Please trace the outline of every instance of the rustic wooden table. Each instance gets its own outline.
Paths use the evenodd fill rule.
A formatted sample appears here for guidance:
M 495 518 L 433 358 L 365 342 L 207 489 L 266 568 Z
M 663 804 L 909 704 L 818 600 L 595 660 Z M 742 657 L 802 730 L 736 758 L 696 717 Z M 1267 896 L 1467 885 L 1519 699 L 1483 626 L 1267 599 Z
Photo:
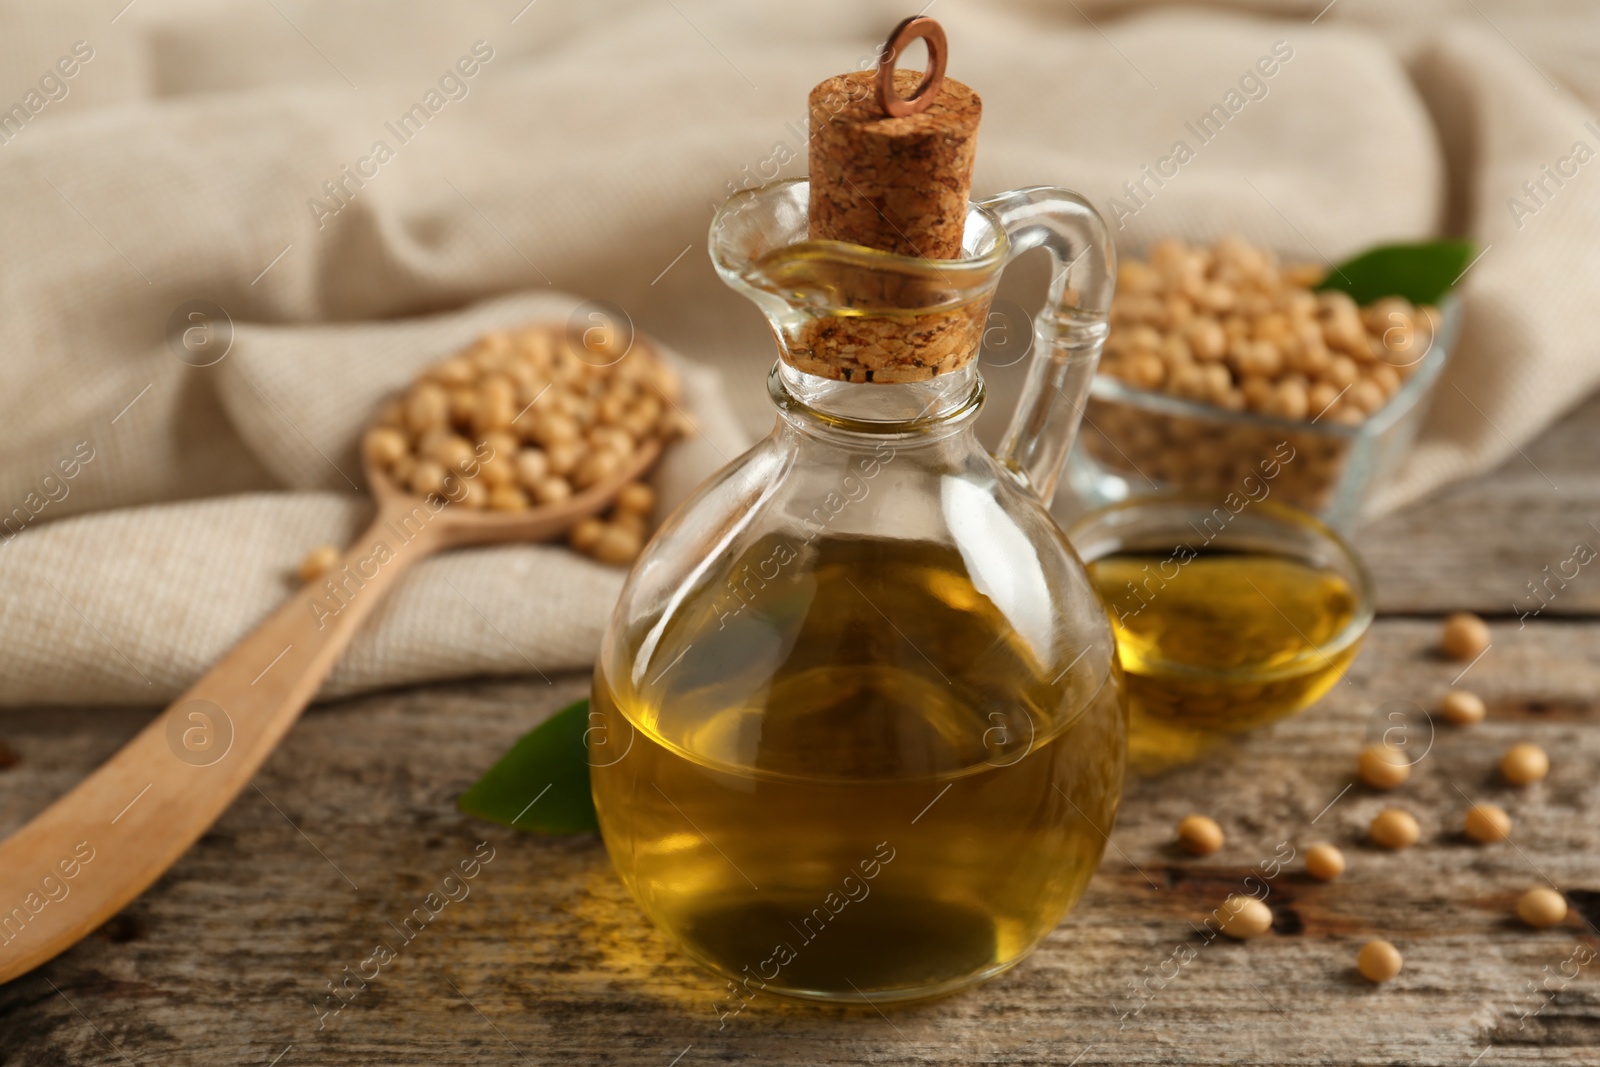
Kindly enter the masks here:
M 222 820 L 151 891 L 74 950 L 0 990 L 0 1064 L 459 1064 L 861 1064 L 1332 1063 L 1469 1064 L 1600 1062 L 1600 967 L 1593 963 L 1600 912 L 1600 785 L 1600 572 L 1586 568 L 1525 626 L 1513 613 L 1533 581 L 1600 535 L 1600 402 L 1592 401 L 1496 472 L 1364 530 L 1358 542 L 1374 575 L 1381 616 L 1346 682 L 1306 715 L 1246 738 L 1202 765 L 1131 785 L 1102 866 L 1081 905 L 1030 960 L 986 986 L 942 1001 L 886 1012 L 801 1007 L 762 996 L 720 1030 L 713 1008 L 724 985 L 671 951 L 627 898 L 596 839 L 527 837 L 458 815 L 453 800 L 515 737 L 586 689 L 586 678 L 439 686 L 348 701 L 312 710 Z M 1440 616 L 1463 607 L 1491 618 L 1494 644 L 1463 680 L 1487 698 L 1490 720 L 1473 730 L 1440 727 L 1402 796 L 1423 824 L 1423 843 L 1405 854 L 1380 854 L 1360 843 L 1362 828 L 1386 799 L 1351 781 L 1354 759 L 1374 712 L 1395 701 L 1430 705 L 1463 669 L 1433 654 Z M 46 709 L 0 713 L 0 735 L 21 759 L 0 775 L 0 833 L 19 825 L 135 733 L 151 712 Z M 1192 927 L 1287 841 L 1298 848 L 1321 837 L 1345 846 L 1351 869 L 1330 885 L 1291 872 L 1273 883 L 1274 934 L 1249 944 L 1203 941 Z M 484 840 L 494 851 L 464 899 L 449 905 L 335 1015 L 329 994 L 428 893 Z M 1533 932 L 1510 917 L 1518 893 L 1548 878 L 1576 905 L 1564 926 Z M 1497 754 L 1526 737 L 1553 753 L 1546 782 L 1517 793 L 1495 782 Z M 1512 843 L 1486 848 L 1467 844 L 1457 829 L 1469 796 L 1502 803 L 1516 820 Z M 1229 834 L 1225 850 L 1202 860 L 1171 847 L 1173 824 L 1194 808 L 1214 813 Z M 1405 952 L 1405 973 L 1379 988 L 1356 976 L 1354 954 L 1368 936 L 1387 936 Z

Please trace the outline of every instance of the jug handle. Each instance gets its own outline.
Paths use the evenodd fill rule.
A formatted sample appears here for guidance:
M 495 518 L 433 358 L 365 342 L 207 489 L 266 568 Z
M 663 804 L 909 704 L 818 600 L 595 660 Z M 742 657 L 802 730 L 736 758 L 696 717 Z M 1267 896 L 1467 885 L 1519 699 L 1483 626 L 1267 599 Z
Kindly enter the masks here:
M 1049 507 L 1061 469 L 1075 438 L 1107 334 L 1116 267 L 1115 249 L 1102 217 L 1085 198 L 1068 190 L 1051 187 L 1032 187 L 1004 193 L 983 201 L 981 205 L 998 217 L 1012 245 L 1008 261 L 1038 246 L 1047 247 L 1052 257 L 1052 276 L 1045 304 L 1034 320 L 1032 356 L 1026 382 L 996 458 Z

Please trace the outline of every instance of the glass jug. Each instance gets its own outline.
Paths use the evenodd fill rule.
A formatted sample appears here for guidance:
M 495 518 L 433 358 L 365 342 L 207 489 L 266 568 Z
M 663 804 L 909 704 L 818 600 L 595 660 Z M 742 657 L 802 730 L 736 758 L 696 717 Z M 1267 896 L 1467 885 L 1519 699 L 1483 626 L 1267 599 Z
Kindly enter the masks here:
M 1105 337 L 1115 256 L 1098 214 L 1076 194 L 1045 188 L 1016 191 L 968 207 L 961 260 L 926 260 L 807 237 L 807 182 L 799 179 L 737 194 L 713 220 L 710 248 L 721 277 L 765 311 L 782 348 L 768 385 L 779 415 L 773 433 L 711 478 L 665 522 L 632 570 L 605 636 L 596 671 L 590 749 L 593 796 L 613 865 L 649 917 L 690 955 L 730 979 L 717 1013 L 725 1018 L 762 990 L 824 1001 L 893 1001 L 937 995 L 989 977 L 1016 963 L 1059 923 L 1095 870 L 1117 810 L 1125 765 L 1125 711 L 1111 628 L 1083 566 L 1046 510 Z M 1056 261 L 1025 392 L 998 456 L 987 454 L 972 432 L 984 390 L 973 361 L 1000 273 L 1013 256 L 1043 245 Z M 897 338 L 933 323 L 949 341 L 922 380 L 887 383 L 864 369 L 849 382 L 804 371 L 820 329 Z

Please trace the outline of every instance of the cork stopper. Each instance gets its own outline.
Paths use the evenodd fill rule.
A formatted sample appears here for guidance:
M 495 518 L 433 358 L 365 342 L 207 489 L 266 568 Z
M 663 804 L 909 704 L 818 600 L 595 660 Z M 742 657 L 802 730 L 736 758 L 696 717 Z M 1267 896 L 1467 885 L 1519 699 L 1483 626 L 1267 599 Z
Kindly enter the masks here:
M 960 259 L 982 106 L 979 96 L 964 84 L 944 76 L 946 48 L 942 27 L 932 18 L 920 17 L 904 20 L 890 36 L 877 70 L 838 74 L 819 83 L 809 94 L 810 138 L 809 237 L 815 240 L 838 240 L 901 255 L 930 259 Z M 988 308 L 987 297 L 977 303 L 927 314 L 833 319 L 818 323 L 790 360 L 800 370 L 848 381 L 902 382 L 920 380 L 964 366 L 975 358 Z M 917 36 L 926 39 L 929 55 L 928 73 L 894 69 L 894 61 Z
M 941 259 L 959 258 L 982 107 L 980 98 L 966 85 L 944 76 L 946 45 L 942 28 L 934 19 L 918 17 L 904 20 L 890 36 L 877 69 L 836 75 L 821 82 L 811 92 L 808 105 L 811 123 L 809 224 L 811 238 L 847 241 L 898 254 Z M 929 64 L 926 76 L 893 67 L 908 43 L 920 36 L 927 41 Z

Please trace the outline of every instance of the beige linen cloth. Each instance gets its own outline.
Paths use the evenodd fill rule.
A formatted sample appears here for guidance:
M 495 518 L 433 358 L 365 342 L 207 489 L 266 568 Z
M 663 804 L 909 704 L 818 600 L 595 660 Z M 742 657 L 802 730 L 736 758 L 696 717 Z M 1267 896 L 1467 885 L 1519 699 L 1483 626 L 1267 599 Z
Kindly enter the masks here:
M 422 366 L 492 326 L 568 314 L 578 299 L 608 299 L 682 356 L 699 435 L 660 472 L 663 495 L 673 501 L 771 424 L 762 384 L 774 350 L 758 313 L 718 283 L 703 249 L 712 207 L 736 187 L 803 171 L 805 93 L 819 78 L 863 63 L 904 6 L 859 0 L 759 5 L 723 0 L 548 2 L 74 0 L 0 6 L 0 521 L 0 703 L 167 702 L 282 600 L 295 563 L 316 544 L 347 541 L 368 516 L 353 442 L 376 401 Z M 1200 240 L 1236 231 L 1299 256 L 1337 258 L 1377 241 L 1455 231 L 1485 249 L 1463 281 L 1467 329 L 1419 445 L 1376 505 L 1384 511 L 1502 460 L 1596 385 L 1600 163 L 1573 162 L 1578 142 L 1600 151 L 1600 128 L 1587 124 L 1600 97 L 1600 14 L 1582 5 L 1271 2 L 1204 8 L 942 0 L 953 74 L 977 88 L 987 104 L 975 184 L 981 193 L 1042 182 L 1077 188 L 1123 222 L 1117 240 L 1130 248 L 1169 232 Z M 550 673 L 587 666 L 623 576 L 552 546 L 507 546 L 438 556 L 404 579 L 336 668 L 323 695 L 479 673 Z M 231 348 L 209 367 L 168 338 L 193 300 L 219 307 L 232 325 Z M 1186 130 L 1273 49 L 1293 51 L 1205 145 Z M 1196 156 L 1127 216 L 1111 200 L 1183 138 Z M 991 435 L 1008 411 L 1020 368 L 992 368 Z M 1019 265 L 1017 301 L 1039 273 Z

